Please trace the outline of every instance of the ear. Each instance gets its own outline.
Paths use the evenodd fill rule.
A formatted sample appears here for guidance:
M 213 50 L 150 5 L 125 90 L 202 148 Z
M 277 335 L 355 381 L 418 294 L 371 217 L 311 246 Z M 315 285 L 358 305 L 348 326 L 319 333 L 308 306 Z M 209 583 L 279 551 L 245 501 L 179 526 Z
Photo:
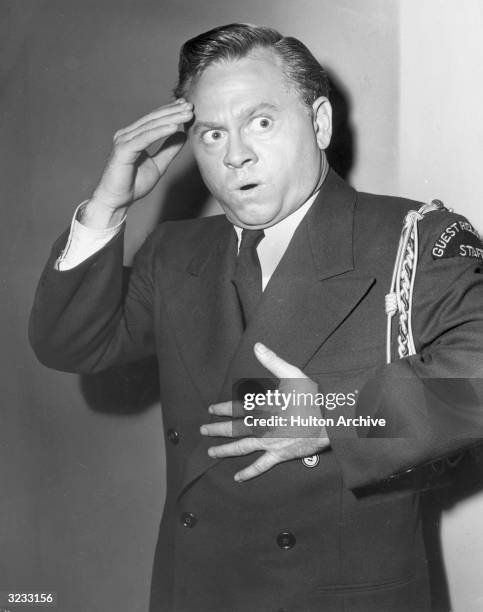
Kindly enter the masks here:
M 321 150 L 325 150 L 330 143 L 332 134 L 332 107 L 327 97 L 321 96 L 315 100 L 312 106 L 313 112 L 313 125 L 318 145 Z

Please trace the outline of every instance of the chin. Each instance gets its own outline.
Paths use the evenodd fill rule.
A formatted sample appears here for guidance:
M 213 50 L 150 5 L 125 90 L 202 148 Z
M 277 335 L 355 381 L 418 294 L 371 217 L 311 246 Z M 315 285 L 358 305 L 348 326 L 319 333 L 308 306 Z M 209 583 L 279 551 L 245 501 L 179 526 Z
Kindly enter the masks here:
M 271 217 L 267 217 L 267 215 L 248 215 L 242 216 L 236 218 L 235 223 L 248 229 L 255 229 L 268 227 L 277 223 L 279 219 Z
M 248 228 L 259 228 L 268 227 L 279 221 L 278 215 L 279 211 L 269 211 L 264 205 L 255 207 L 251 210 L 236 211 L 236 214 L 230 211 L 226 211 L 227 217 L 232 223 Z

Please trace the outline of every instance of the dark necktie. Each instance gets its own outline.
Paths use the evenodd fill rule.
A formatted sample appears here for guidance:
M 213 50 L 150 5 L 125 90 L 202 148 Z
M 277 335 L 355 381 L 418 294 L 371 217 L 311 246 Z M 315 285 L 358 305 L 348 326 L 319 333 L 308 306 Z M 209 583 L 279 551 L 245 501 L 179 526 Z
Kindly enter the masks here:
M 257 309 L 260 298 L 262 294 L 262 279 L 261 268 L 257 253 L 257 246 L 264 236 L 264 230 L 251 230 L 243 229 L 233 280 L 236 287 L 239 300 L 241 305 L 245 327 L 248 325 Z

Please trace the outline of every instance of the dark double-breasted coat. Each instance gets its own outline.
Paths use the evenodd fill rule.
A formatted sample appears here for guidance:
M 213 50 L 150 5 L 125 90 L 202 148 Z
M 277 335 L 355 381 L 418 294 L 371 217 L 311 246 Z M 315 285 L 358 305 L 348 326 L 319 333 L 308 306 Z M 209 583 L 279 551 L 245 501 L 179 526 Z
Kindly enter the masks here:
M 157 352 L 167 453 L 167 495 L 153 571 L 151 611 L 298 611 L 361 612 L 416 611 L 429 609 L 426 560 L 421 532 L 418 491 L 412 486 L 390 486 L 401 474 L 467 444 L 467 439 L 455 439 L 449 430 L 481 402 L 467 389 L 468 379 L 480 377 L 483 369 L 483 278 L 477 250 L 469 256 L 454 248 L 471 240 L 469 229 L 447 234 L 446 228 L 465 219 L 447 211 L 432 212 L 419 224 L 420 253 L 414 295 L 413 325 L 417 354 L 386 366 L 384 297 L 388 290 L 404 215 L 420 205 L 408 200 L 357 193 L 331 170 L 317 199 L 299 227 L 267 287 L 253 322 L 244 331 L 232 279 L 236 248 L 236 234 L 224 216 L 162 224 L 145 243 L 136 258 L 127 295 L 122 294 L 122 235 L 71 271 L 56 272 L 53 264 L 65 244 L 65 234 L 56 244 L 40 281 L 31 319 L 30 338 L 37 355 L 48 367 L 87 373 Z M 207 456 L 207 448 L 216 442 L 199 436 L 210 404 L 230 398 L 234 380 L 269 375 L 253 355 L 253 344 L 259 340 L 318 382 L 320 391 L 354 392 L 359 399 L 355 407 L 338 408 L 339 414 L 367 413 L 387 420 L 387 432 L 381 435 L 368 428 L 328 428 L 332 448 L 306 463 L 299 459 L 283 463 L 251 481 L 239 485 L 232 479 L 235 472 L 253 460 L 254 456 L 215 460 Z M 426 381 L 457 379 L 461 385 L 451 397 Z M 448 245 L 443 257 L 435 257 L 434 243 L 444 235 Z

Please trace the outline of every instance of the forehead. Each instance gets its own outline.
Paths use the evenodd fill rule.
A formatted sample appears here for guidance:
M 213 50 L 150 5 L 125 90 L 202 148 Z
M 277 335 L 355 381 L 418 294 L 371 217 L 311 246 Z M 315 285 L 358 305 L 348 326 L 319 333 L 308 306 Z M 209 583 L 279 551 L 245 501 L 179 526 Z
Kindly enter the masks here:
M 245 57 L 235 60 L 227 60 L 214 63 L 208 66 L 191 86 L 185 98 L 194 103 L 196 115 L 216 112 L 216 109 L 227 105 L 231 107 L 257 103 L 269 103 L 280 106 L 299 101 L 294 88 L 290 86 L 282 68 L 282 61 L 275 53 L 268 49 L 257 49 Z

